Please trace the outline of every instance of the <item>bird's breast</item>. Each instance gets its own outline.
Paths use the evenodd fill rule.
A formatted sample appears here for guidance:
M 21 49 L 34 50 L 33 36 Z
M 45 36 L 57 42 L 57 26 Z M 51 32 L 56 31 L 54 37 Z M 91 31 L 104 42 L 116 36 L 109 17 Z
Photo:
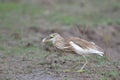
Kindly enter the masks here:
M 61 41 L 58 41 L 54 43 L 54 46 L 59 49 L 63 50 L 65 45 L 65 43 Z

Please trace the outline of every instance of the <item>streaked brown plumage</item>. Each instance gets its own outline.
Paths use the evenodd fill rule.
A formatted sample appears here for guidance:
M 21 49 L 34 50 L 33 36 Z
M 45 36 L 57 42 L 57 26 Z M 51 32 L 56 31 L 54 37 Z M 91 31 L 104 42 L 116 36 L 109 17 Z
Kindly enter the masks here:
M 90 42 L 80 38 L 76 37 L 70 37 L 68 40 L 68 42 L 72 41 L 76 44 L 80 46 L 81 48 L 85 49 L 89 49 L 90 48 L 98 50 L 103 52 L 103 49 L 98 46 L 93 42 Z
M 85 67 L 88 62 L 85 56 L 85 55 L 92 54 L 96 54 L 102 56 L 103 56 L 104 52 L 103 52 L 102 48 L 101 48 L 94 43 L 92 42 L 87 41 L 83 39 L 76 37 L 72 37 L 65 39 L 59 34 L 58 33 L 54 33 L 50 35 L 42 41 L 43 43 L 48 42 L 52 42 L 52 43 L 57 49 L 65 51 L 73 51 L 75 53 L 79 54 L 83 56 L 86 62 L 85 63 L 80 70 L 76 71 L 78 72 L 82 72 L 84 67 Z

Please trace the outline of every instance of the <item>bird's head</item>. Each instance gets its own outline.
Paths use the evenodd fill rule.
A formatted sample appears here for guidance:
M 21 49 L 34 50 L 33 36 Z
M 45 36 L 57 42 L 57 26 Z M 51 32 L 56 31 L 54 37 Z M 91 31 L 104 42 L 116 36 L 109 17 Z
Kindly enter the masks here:
M 50 42 L 54 43 L 56 40 L 60 38 L 60 34 L 57 33 L 53 33 L 51 34 L 47 37 L 43 39 L 43 42 Z

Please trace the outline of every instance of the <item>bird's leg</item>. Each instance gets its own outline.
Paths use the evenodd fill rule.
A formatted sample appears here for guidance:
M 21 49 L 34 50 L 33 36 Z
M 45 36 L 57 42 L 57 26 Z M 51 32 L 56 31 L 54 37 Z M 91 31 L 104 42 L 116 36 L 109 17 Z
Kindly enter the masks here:
M 48 54 L 43 58 L 47 59 L 49 55 L 50 55 L 52 54 Z
M 82 66 L 80 70 L 71 70 L 67 69 L 69 70 L 63 70 L 66 72 L 80 72 L 80 73 L 85 71 L 83 70 L 86 65 L 87 65 L 88 61 L 84 55 L 82 55 L 85 60 L 85 62 L 83 66 Z M 79 63 L 72 68 L 74 68 L 80 64 L 80 60 Z
M 88 61 L 84 55 L 82 55 L 85 60 L 85 62 L 83 66 L 82 66 L 80 70 L 74 71 L 77 72 L 84 72 L 84 70 L 83 70 L 86 65 L 87 65 Z
M 79 65 L 80 65 L 80 60 L 76 63 L 78 64 L 76 64 L 71 68 L 74 69 Z

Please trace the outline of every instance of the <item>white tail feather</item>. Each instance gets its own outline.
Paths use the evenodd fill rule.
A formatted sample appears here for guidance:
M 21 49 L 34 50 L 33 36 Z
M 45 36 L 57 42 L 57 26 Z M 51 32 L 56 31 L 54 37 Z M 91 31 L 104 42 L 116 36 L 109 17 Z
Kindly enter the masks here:
M 103 56 L 104 52 L 103 52 L 93 49 L 90 48 L 88 51 L 91 53 L 97 54 L 101 56 Z
M 84 49 L 79 46 L 73 42 L 71 41 L 70 40 L 70 45 L 74 48 L 76 53 L 79 54 L 96 54 L 102 56 L 103 56 L 104 52 L 99 51 L 91 48 L 87 49 Z

